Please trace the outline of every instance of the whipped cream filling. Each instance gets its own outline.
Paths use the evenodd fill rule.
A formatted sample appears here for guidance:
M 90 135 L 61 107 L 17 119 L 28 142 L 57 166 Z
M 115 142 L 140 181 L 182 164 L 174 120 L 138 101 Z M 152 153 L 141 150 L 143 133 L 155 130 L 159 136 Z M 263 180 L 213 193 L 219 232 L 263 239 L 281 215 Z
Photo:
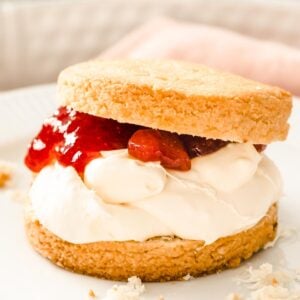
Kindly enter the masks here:
M 144 241 L 155 236 L 177 236 L 184 239 L 203 240 L 207 243 L 211 243 L 221 237 L 237 233 L 255 225 L 266 213 L 271 205 L 280 198 L 282 185 L 280 175 L 274 164 L 266 156 L 261 154 L 250 144 L 228 144 L 227 146 L 209 155 L 192 159 L 192 166 L 190 171 L 176 171 L 163 168 L 158 162 L 149 162 L 145 163 L 130 157 L 126 149 L 102 152 L 102 157 L 92 160 L 86 167 L 83 181 L 73 167 L 64 167 L 57 163 L 46 167 L 36 176 L 30 191 L 30 196 L 33 212 L 42 225 L 64 240 L 77 244 L 101 241 Z

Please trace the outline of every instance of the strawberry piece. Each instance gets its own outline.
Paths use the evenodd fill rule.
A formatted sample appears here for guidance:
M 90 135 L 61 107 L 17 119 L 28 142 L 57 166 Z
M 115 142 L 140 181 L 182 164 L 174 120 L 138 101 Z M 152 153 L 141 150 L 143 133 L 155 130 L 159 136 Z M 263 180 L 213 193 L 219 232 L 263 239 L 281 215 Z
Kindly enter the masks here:
M 138 159 L 146 162 L 151 161 L 160 161 L 161 165 L 167 168 L 185 171 L 191 169 L 191 162 L 189 157 L 184 147 L 177 134 L 172 133 L 164 131 L 151 129 L 140 129 L 133 134 L 128 143 L 128 148 L 129 154 Z
M 201 137 L 194 136 L 188 135 L 181 135 L 180 137 L 184 144 L 189 154 L 190 158 L 193 158 L 199 156 L 207 155 L 217 151 L 222 148 L 226 146 L 229 142 L 221 140 L 208 139 Z

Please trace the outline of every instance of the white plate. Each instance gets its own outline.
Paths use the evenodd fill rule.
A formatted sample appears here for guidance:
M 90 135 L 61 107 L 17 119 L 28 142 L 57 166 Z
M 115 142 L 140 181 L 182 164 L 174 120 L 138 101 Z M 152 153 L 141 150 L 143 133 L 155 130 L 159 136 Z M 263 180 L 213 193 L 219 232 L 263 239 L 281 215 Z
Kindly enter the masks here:
M 41 299 L 46 300 L 80 300 L 87 299 L 88 291 L 93 288 L 99 300 L 114 283 L 112 282 L 75 274 L 66 271 L 55 266 L 34 252 L 31 248 L 26 239 L 23 227 L 22 206 L 12 199 L 11 195 L 2 191 L 0 195 L 0 300 L 16 299 L 29 300 Z M 240 276 L 249 264 L 256 267 L 263 263 L 267 262 L 287 268 L 300 269 L 300 240 L 296 234 L 291 238 L 280 241 L 274 247 L 261 252 L 238 268 L 233 270 L 228 270 L 221 273 L 183 282 L 157 283 L 146 284 L 145 299 L 158 299 L 161 294 L 166 300 L 191 299 L 224 299 L 230 292 L 237 292 L 248 293 L 243 287 L 237 285 L 234 279 Z M 0 159 L 9 160 L 21 164 L 27 144 L 40 127 L 42 120 L 53 112 L 55 105 L 55 85 L 47 85 L 0 94 Z M 300 107 L 300 103 L 295 103 L 292 117 L 290 121 L 291 129 L 288 140 L 283 143 L 275 143 L 267 148 L 267 153 L 276 163 L 280 169 L 285 183 L 285 197 L 281 198 L 280 211 L 281 224 L 300 230 Z

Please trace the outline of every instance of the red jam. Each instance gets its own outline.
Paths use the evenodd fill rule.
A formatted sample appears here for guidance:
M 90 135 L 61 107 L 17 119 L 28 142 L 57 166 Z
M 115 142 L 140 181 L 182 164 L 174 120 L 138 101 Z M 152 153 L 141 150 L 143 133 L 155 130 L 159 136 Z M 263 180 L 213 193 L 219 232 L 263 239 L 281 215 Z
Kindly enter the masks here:
M 133 134 L 129 141 L 128 146 L 128 150 L 129 154 L 138 159 L 146 162 L 149 161 L 160 161 L 162 166 L 167 167 L 165 168 L 175 169 L 183 171 L 189 170 L 191 167 L 191 162 L 187 152 L 180 138 L 177 134 L 159 130 L 149 129 L 140 129 Z
M 160 130 L 156 130 L 135 125 L 127 124 L 122 124 L 110 119 L 102 118 L 76 111 L 68 107 L 60 107 L 51 118 L 47 119 L 44 123 L 41 130 L 29 146 L 27 154 L 25 158 L 25 165 L 34 172 L 38 172 L 44 167 L 56 160 L 65 166 L 73 166 L 81 176 L 85 167 L 91 160 L 100 156 L 100 151 L 121 149 L 128 147 L 129 154 L 142 161 L 160 161 L 161 165 L 167 168 L 185 171 L 191 169 L 191 158 L 212 153 L 227 145 L 229 142 L 185 135 L 180 135 Z M 267 147 L 264 145 L 254 145 L 258 152 L 262 151 Z
M 100 155 L 99 151 L 127 148 L 127 144 L 130 137 L 139 127 L 134 125 L 126 124 L 121 124 L 116 121 L 110 119 L 106 119 L 75 111 L 71 108 L 61 107 L 51 118 L 45 121 L 41 130 L 29 147 L 25 162 L 29 169 L 35 172 L 39 172 L 44 167 L 56 159 L 63 165 L 68 166 L 72 166 L 77 170 L 79 174 L 82 174 L 87 163 Z
M 193 158 L 199 156 L 207 155 L 217 151 L 225 146 L 230 142 L 221 140 L 208 139 L 201 137 L 194 136 L 188 135 L 181 135 L 181 138 L 187 150 L 190 157 Z
M 266 149 L 267 145 L 261 144 L 255 144 L 254 147 L 256 148 L 257 152 L 261 153 L 262 152 Z

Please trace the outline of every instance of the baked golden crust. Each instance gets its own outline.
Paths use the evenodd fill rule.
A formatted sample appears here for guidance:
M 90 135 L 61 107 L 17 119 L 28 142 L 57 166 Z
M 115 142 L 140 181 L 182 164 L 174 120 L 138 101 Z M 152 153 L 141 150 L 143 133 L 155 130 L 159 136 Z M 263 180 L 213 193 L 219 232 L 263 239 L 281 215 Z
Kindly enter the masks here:
M 184 240 L 177 238 L 157 238 L 141 242 L 130 241 L 126 242 L 99 242 L 87 244 L 73 244 L 62 240 L 50 232 L 37 221 L 29 211 L 26 215 L 26 230 L 29 240 L 34 248 L 42 255 L 61 267 L 76 272 L 113 280 L 126 280 L 130 277 L 136 275 L 144 281 L 164 281 L 181 279 L 184 275 L 198 276 L 219 271 L 228 268 L 236 267 L 244 260 L 250 257 L 275 237 L 277 225 L 277 207 L 275 203 L 257 225 L 246 231 L 230 236 L 219 239 L 213 243 L 205 246 L 203 241 Z
M 277 87 L 273 87 L 242 78 L 235 75 L 214 70 L 204 66 L 176 61 L 143 61 L 139 60 L 107 61 L 95 60 L 72 66 L 62 71 L 58 80 L 59 98 L 62 105 L 70 105 L 76 110 L 99 116 L 116 120 L 179 133 L 238 142 L 249 142 L 259 144 L 267 144 L 276 140 L 282 140 L 286 138 L 288 130 L 287 120 L 291 110 L 291 94 Z

